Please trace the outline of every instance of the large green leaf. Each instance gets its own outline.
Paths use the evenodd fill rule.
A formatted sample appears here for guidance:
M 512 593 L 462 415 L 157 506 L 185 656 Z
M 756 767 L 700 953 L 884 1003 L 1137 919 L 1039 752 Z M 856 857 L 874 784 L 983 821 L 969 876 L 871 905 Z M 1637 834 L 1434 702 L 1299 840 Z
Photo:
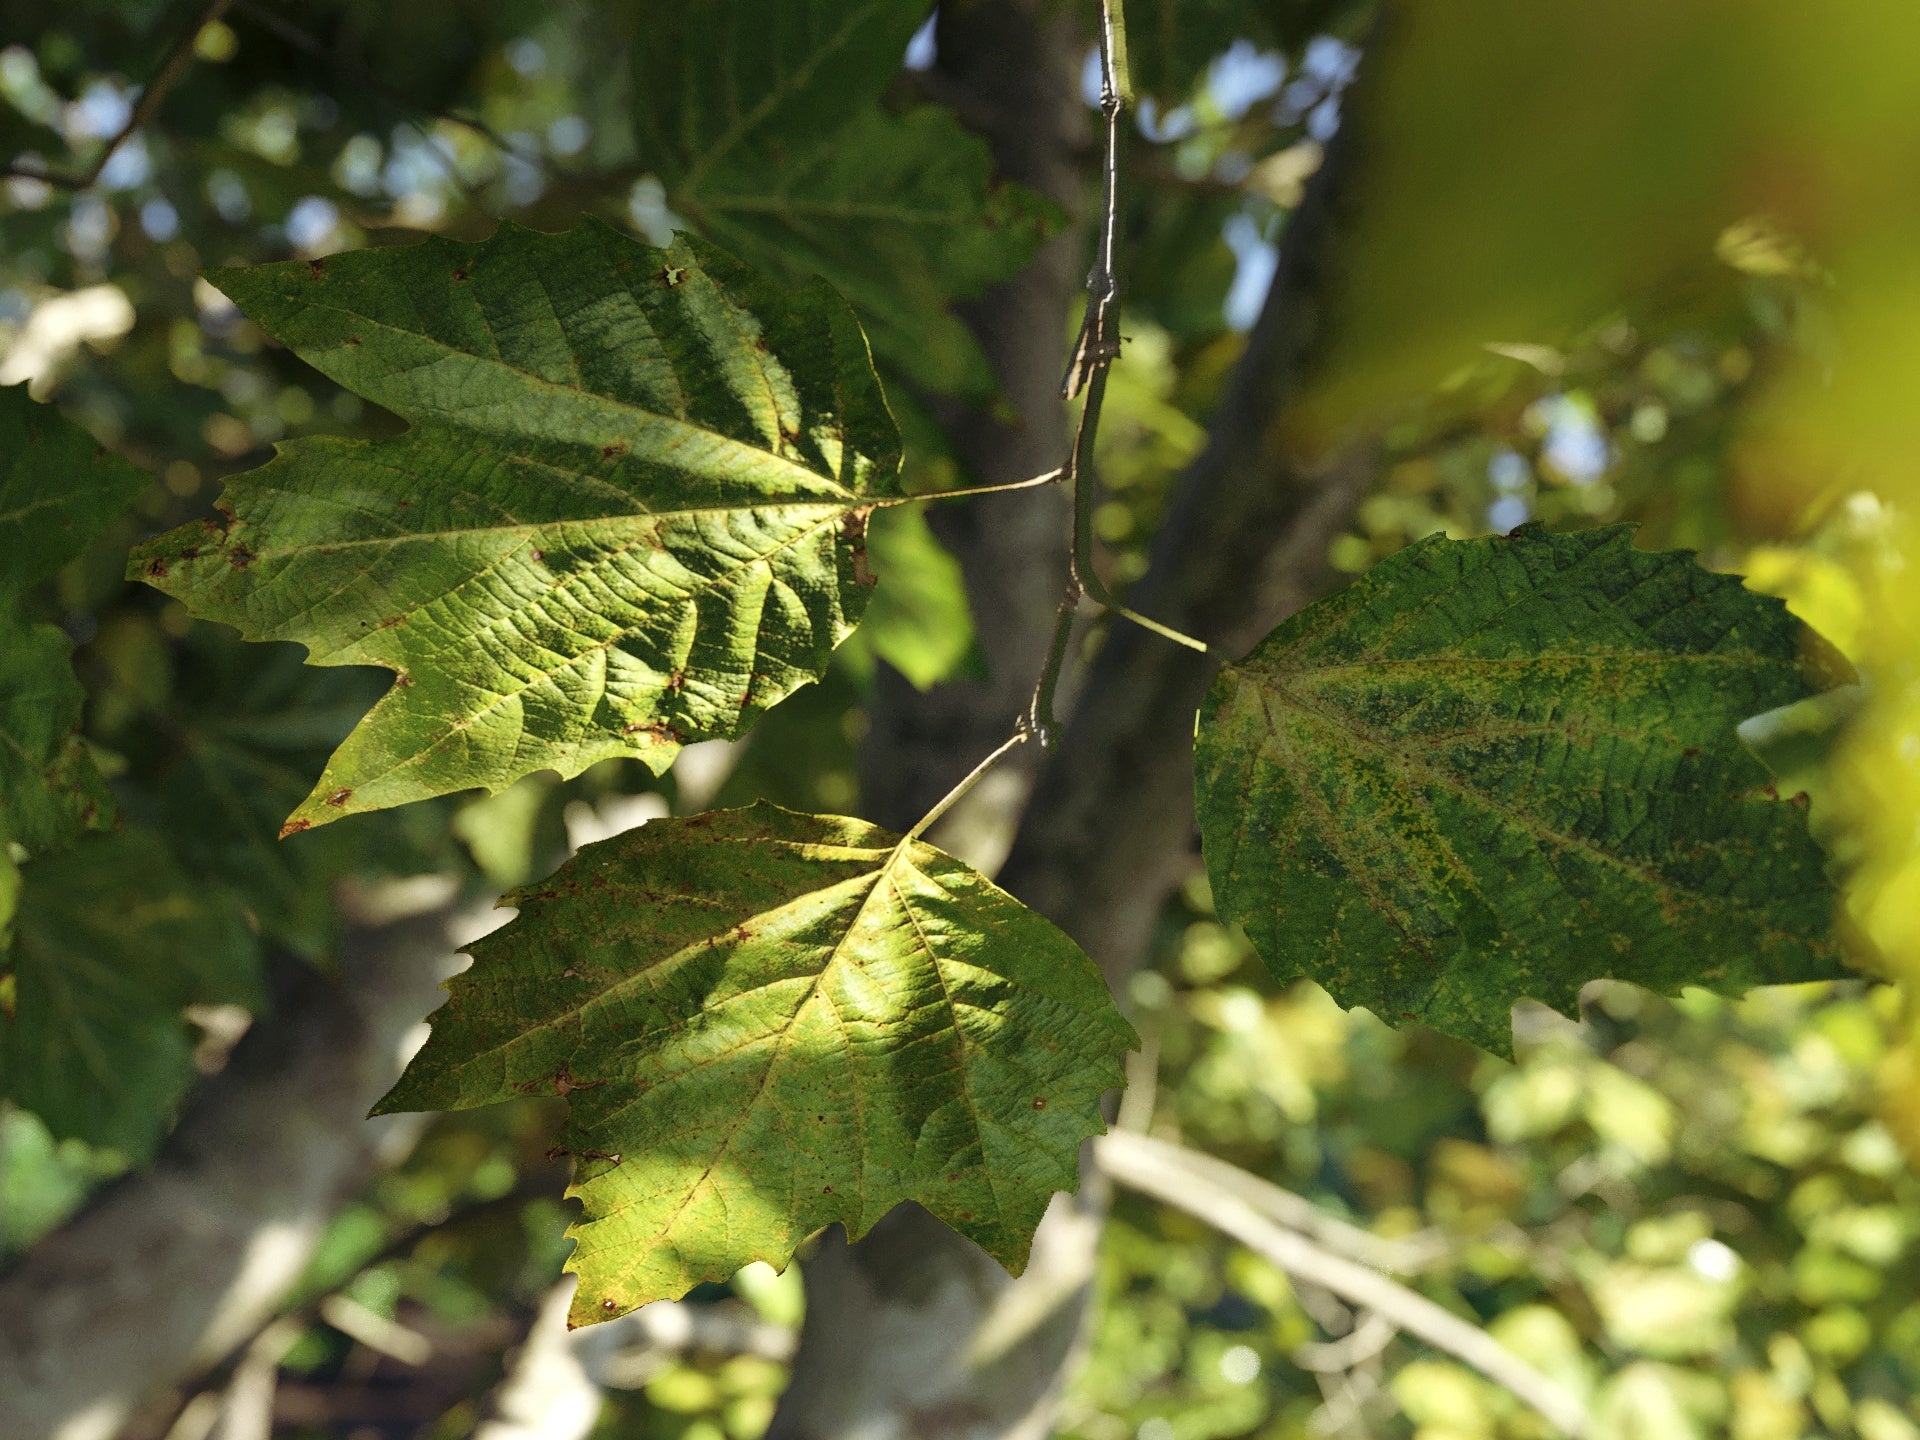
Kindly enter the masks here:
M 69 664 L 70 642 L 60 630 L 50 625 L 24 625 L 0 610 L 0 848 L 13 843 L 30 855 L 67 845 L 89 830 L 111 828 L 115 815 L 112 796 L 78 733 L 84 696 Z
M 994 182 L 988 148 L 947 110 L 926 106 L 898 116 L 879 108 L 880 95 L 899 74 L 906 44 L 931 7 L 924 0 L 716 0 L 657 8 L 635 43 L 636 135 L 642 162 L 658 172 L 673 210 L 754 262 L 827 277 L 856 304 L 880 354 L 928 388 L 985 396 L 995 385 L 985 356 L 948 306 L 1017 271 L 1060 217 L 1055 206 L 1023 187 Z
M 1314 977 L 1343 1005 L 1368 1007 L 1393 1024 L 1414 1019 L 1499 1052 L 1509 1048 L 1511 1004 L 1525 996 L 1568 1010 L 1587 979 L 1614 976 L 1670 993 L 1691 984 L 1733 994 L 1753 985 L 1828 978 L 1843 973 L 1830 934 L 1834 897 L 1800 804 L 1782 799 L 1735 733 L 1741 720 L 1808 695 L 1796 657 L 1803 632 L 1782 604 L 1699 567 L 1690 554 L 1635 551 L 1624 526 L 1554 536 L 1533 525 L 1501 539 L 1423 541 L 1378 564 L 1364 579 L 1288 621 L 1217 681 L 1206 702 L 1197 749 L 1197 788 L 1206 859 L 1217 901 L 1279 974 Z
M 12 1014 L 0 1012 L 0 1093 L 39 1115 L 53 1134 L 123 1151 L 136 1159 L 148 1154 L 168 1126 L 174 1104 L 193 1076 L 191 1032 L 180 1011 L 191 1003 L 258 1004 L 253 943 L 237 907 L 222 892 L 198 885 L 177 869 L 159 841 L 145 832 L 127 831 L 93 838 L 25 866 L 14 926 Z
M 1136 1042 L 1091 962 L 1060 932 L 954 858 L 852 819 L 798 814 L 764 804 L 653 824 L 585 849 L 551 879 L 507 896 L 520 918 L 473 948 L 474 968 L 454 980 L 429 1042 L 380 1110 L 460 1108 L 536 1093 L 567 1095 L 572 1116 L 560 1143 L 580 1161 L 574 1189 L 586 1206 L 571 1267 L 581 1272 L 573 1323 L 600 1320 L 763 1259 L 782 1266 L 811 1231 L 838 1220 L 856 1237 L 902 1200 L 915 1200 L 1017 1270 L 1052 1191 L 1075 1186 L 1079 1142 L 1102 1128 L 1098 1097 L 1122 1078 L 1117 1056 Z
M 48 406 L 33 402 L 25 384 L 0 389 L 0 602 L 49 576 L 75 556 L 125 508 L 147 483 L 147 474 L 105 449 L 86 431 Z
M 497 789 L 542 768 L 570 776 L 605 758 L 635 755 L 659 772 L 687 740 L 738 735 L 754 715 L 819 675 L 866 605 L 865 516 L 899 497 L 897 436 L 856 321 L 824 284 L 786 292 L 700 241 L 657 251 L 591 221 L 558 237 L 507 226 L 479 246 L 444 241 L 214 274 L 246 313 L 328 375 L 412 422 L 404 435 L 365 443 L 319 437 L 287 444 L 270 464 L 228 484 L 225 522 L 183 527 L 137 550 L 129 572 L 181 599 L 195 614 L 237 625 L 248 638 L 302 641 L 317 665 L 384 665 L 400 678 L 337 752 L 288 829 L 475 786 Z

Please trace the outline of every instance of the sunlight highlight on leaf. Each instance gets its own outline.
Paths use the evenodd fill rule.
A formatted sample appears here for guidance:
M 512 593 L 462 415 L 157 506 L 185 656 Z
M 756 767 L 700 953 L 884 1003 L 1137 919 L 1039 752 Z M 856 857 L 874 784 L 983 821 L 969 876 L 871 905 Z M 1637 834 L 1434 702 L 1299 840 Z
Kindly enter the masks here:
M 586 1324 L 727 1276 L 755 1259 L 783 1266 L 808 1233 L 838 1220 L 857 1238 L 902 1200 L 916 1200 L 1017 1272 L 1052 1192 L 1076 1187 L 1079 1142 L 1102 1129 L 1098 1097 L 1121 1080 L 1119 1054 L 1137 1043 L 1090 960 L 1063 934 L 953 857 L 850 818 L 799 814 L 766 804 L 651 824 L 587 848 L 551 878 L 507 895 L 520 918 L 472 948 L 474 968 L 454 981 L 427 1045 L 380 1110 L 467 1108 L 536 1093 L 567 1096 L 572 1114 L 560 1144 L 579 1162 L 573 1191 L 586 1205 L 572 1266 L 582 1277 L 571 1320 Z
M 412 422 L 404 435 L 369 442 L 313 438 L 285 444 L 271 464 L 228 483 L 224 522 L 183 527 L 136 550 L 128 572 L 254 640 L 300 640 L 316 665 L 384 665 L 399 679 L 337 752 L 288 829 L 476 786 L 496 790 L 543 768 L 571 777 L 601 759 L 633 755 L 661 772 L 684 742 L 738 736 L 754 716 L 820 675 L 865 608 L 864 524 L 874 506 L 898 500 L 898 438 L 859 328 L 844 303 L 821 283 L 787 292 L 697 240 L 658 251 L 590 221 L 559 237 L 508 226 L 479 246 L 443 241 L 213 275 L 248 315 L 327 375 Z

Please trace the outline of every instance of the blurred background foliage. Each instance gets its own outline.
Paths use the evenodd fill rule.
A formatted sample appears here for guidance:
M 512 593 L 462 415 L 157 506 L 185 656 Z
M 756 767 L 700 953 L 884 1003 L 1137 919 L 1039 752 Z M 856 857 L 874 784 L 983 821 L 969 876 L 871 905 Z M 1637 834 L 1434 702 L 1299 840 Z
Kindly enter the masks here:
M 1423 535 L 1637 520 L 1644 546 L 1686 546 L 1790 601 L 1865 682 L 1751 731 L 1836 854 L 1865 981 L 1720 1000 L 1595 985 L 1578 1020 L 1522 1010 L 1513 1065 L 1333 1007 L 1317 989 L 1271 982 L 1192 880 L 1165 917 L 1155 962 L 1125 997 L 1150 1047 L 1128 1117 L 1283 1184 L 1423 1257 L 1411 1282 L 1586 1398 L 1605 1437 L 1920 1437 L 1920 1035 L 1911 998 L 1920 982 L 1920 434 L 1920 87 L 1920 16 L 1892 0 L 1539 6 L 1133 0 L 1136 112 L 1122 206 L 1127 345 L 1109 388 L 1097 530 L 1108 575 L 1133 580 L 1262 303 L 1285 222 L 1338 130 L 1351 149 L 1325 351 L 1287 431 L 1310 454 L 1364 429 L 1382 438 L 1377 483 L 1327 557 L 1349 576 Z M 396 423 L 271 346 L 197 275 L 203 268 L 487 231 L 501 218 L 558 230 L 593 212 L 650 237 L 706 216 L 648 127 L 622 49 L 662 64 L 642 8 L 587 0 L 241 1 L 192 36 L 192 69 L 85 191 L 30 178 L 86 169 L 196 9 L 152 0 L 12 0 L 0 52 L 0 383 L 26 383 L 157 477 L 122 523 L 28 602 L 73 637 L 92 744 L 131 823 L 162 839 L 182 871 L 243 905 L 266 968 L 326 964 L 336 927 L 329 888 L 344 877 L 458 871 L 476 899 L 544 872 L 571 846 L 654 816 L 765 797 L 799 808 L 857 811 L 856 758 L 877 666 L 927 688 L 979 665 L 957 567 L 916 515 L 895 510 L 874 526 L 875 606 L 832 672 L 735 745 L 696 745 L 658 782 L 630 764 L 273 839 L 280 819 L 384 681 L 375 673 L 303 668 L 292 648 L 247 646 L 120 577 L 133 539 L 207 512 L 222 479 L 291 435 L 388 433 Z M 565 1257 L 552 1104 L 439 1117 L 335 1223 L 273 1334 L 287 1437 L 470 1434 Z M 1429 1440 L 1546 1434 L 1539 1418 L 1471 1372 L 1388 1333 L 1181 1214 L 1121 1194 L 1106 1238 L 1097 1308 L 1063 1433 L 1088 1440 L 1415 1434 Z M 1064 216 L 998 185 L 937 101 L 930 30 L 904 28 L 904 64 L 884 89 L 841 98 L 844 147 L 901 126 L 942 147 L 945 195 L 1006 227 L 992 252 L 891 231 L 875 254 L 911 255 L 904 282 L 822 261 L 872 323 L 920 490 L 1015 477 L 963 475 L 930 416 L 940 397 L 992 389 L 951 305 L 1013 270 Z M 753 1269 L 587 1355 L 604 1440 L 752 1440 L 770 1417 L 804 1301 L 797 1277 Z M 0 1251 L 17 1255 L 145 1153 L 60 1137 L 28 1109 L 0 1105 Z M 171 1397 L 133 1433 L 193 1440 L 221 1373 Z M 217 1070 L 249 1012 L 235 1004 L 190 1012 L 199 1070 Z M 718 225 L 731 244 L 781 243 Z

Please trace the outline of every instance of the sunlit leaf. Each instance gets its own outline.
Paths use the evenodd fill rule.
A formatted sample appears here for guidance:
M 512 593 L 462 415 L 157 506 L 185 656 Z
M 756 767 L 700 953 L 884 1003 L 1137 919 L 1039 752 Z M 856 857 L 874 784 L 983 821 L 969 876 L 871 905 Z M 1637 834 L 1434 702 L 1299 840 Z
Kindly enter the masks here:
M 755 715 L 819 675 L 866 605 L 865 516 L 899 494 L 897 437 L 857 323 L 825 285 L 783 291 L 700 241 L 657 251 L 591 221 L 559 237 L 507 226 L 479 246 L 444 241 L 214 275 L 247 314 L 326 374 L 411 421 L 404 435 L 365 443 L 318 437 L 286 444 L 270 464 L 229 483 L 222 522 L 181 528 L 137 550 L 129 571 L 251 638 L 302 641 L 317 665 L 384 665 L 400 678 L 337 752 L 288 829 L 475 786 L 496 790 L 542 768 L 570 776 L 600 760 L 630 754 L 661 771 L 685 741 L 738 735 Z
M 193 1074 L 191 1032 L 180 1011 L 191 1003 L 258 1004 L 253 943 L 238 909 L 223 893 L 189 880 L 150 833 L 130 831 L 93 838 L 24 866 L 12 957 L 13 1003 L 11 1014 L 0 1014 L 0 1092 L 41 1118 L 53 1134 L 119 1150 L 137 1158 L 149 1153 L 169 1122 L 174 1104 Z
M 988 148 L 945 109 L 927 106 L 897 115 L 879 108 L 881 93 L 899 76 L 905 45 L 931 9 L 925 0 L 723 0 L 705 5 L 657 7 L 635 43 L 636 134 L 642 162 L 660 175 L 672 210 L 757 264 L 825 276 L 856 304 L 880 354 L 929 388 L 988 395 L 995 384 L 985 356 L 948 306 L 1019 270 L 1059 218 L 1056 207 L 1028 189 L 994 181 Z
M 584 850 L 550 879 L 507 896 L 520 918 L 472 948 L 475 966 L 453 982 L 428 1044 L 380 1109 L 464 1108 L 536 1093 L 568 1096 L 572 1114 L 560 1144 L 580 1162 L 574 1191 L 586 1205 L 572 1266 L 582 1274 L 573 1323 L 596 1321 L 765 1259 L 782 1266 L 808 1233 L 838 1220 L 856 1237 L 901 1201 L 914 1199 L 1016 1270 L 1052 1192 L 1076 1185 L 1078 1144 L 1102 1128 L 1098 1097 L 1121 1078 L 1117 1056 L 1136 1042 L 1091 962 L 1060 932 L 954 858 L 852 819 L 798 814 L 765 804 L 649 825 Z
M 1612 976 L 1671 993 L 1691 984 L 1733 994 L 1752 986 L 1843 974 L 1830 930 L 1835 897 L 1799 803 L 1781 797 L 1735 733 L 1740 721 L 1810 694 L 1798 657 L 1803 632 L 1781 603 L 1701 568 L 1689 554 L 1635 551 L 1624 526 L 1554 536 L 1533 525 L 1506 537 L 1458 542 L 1433 537 L 1380 563 L 1360 581 L 1282 625 L 1244 661 L 1225 670 L 1207 700 L 1197 751 L 1199 810 L 1209 873 L 1222 915 L 1239 921 L 1274 970 L 1318 979 L 1342 1005 L 1368 1007 L 1393 1024 L 1414 1019 L 1496 1051 L 1509 1048 L 1509 1010 L 1522 997 L 1570 1010 L 1584 981 Z

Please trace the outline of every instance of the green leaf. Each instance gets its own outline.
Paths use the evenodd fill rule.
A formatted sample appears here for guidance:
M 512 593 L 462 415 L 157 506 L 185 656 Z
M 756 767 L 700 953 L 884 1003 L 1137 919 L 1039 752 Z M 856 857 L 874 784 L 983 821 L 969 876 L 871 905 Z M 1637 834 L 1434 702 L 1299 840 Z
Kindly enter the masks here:
M 585 1202 L 572 1268 L 581 1274 L 572 1323 L 601 1320 L 763 1259 L 782 1266 L 808 1233 L 838 1220 L 856 1237 L 902 1200 L 916 1200 L 1012 1269 L 1020 1268 L 1051 1192 L 1076 1185 L 1079 1142 L 1102 1129 L 1098 1097 L 1122 1078 L 1117 1056 L 1137 1042 L 1091 962 L 1062 933 L 954 858 L 852 819 L 799 814 L 766 804 L 651 824 L 583 850 L 549 880 L 507 896 L 520 918 L 472 948 L 474 968 L 454 980 L 427 1045 L 379 1110 L 469 1108 L 535 1092 L 567 1095 L 572 1115 L 560 1143 L 580 1161 L 573 1192 Z
M 327 963 L 340 929 L 332 883 L 345 876 L 406 875 L 442 869 L 455 858 L 447 839 L 445 806 L 427 805 L 357 817 L 353 823 L 275 840 L 283 819 L 307 792 L 314 775 L 384 686 L 379 672 L 350 668 L 319 671 L 302 664 L 293 646 L 246 646 L 228 633 L 200 625 L 175 647 L 179 672 L 174 701 L 163 714 L 135 721 L 136 729 L 160 720 L 167 746 L 140 775 L 152 788 L 123 782 L 127 810 L 163 831 L 185 870 L 229 888 L 244 903 L 263 937 L 318 965 Z
M 1693 985 L 1733 994 L 1755 985 L 1831 978 L 1844 973 L 1830 931 L 1835 898 L 1800 804 L 1782 800 L 1735 732 L 1741 720 L 1807 696 L 1795 651 L 1803 632 L 1781 603 L 1699 567 L 1690 553 L 1635 551 L 1624 525 L 1552 536 L 1535 524 L 1504 538 L 1423 541 L 1382 562 L 1349 588 L 1289 620 L 1216 681 L 1204 708 L 1196 758 L 1199 810 L 1208 871 L 1222 916 L 1238 921 L 1277 974 L 1312 976 L 1344 1006 L 1366 1006 L 1391 1023 L 1414 1019 L 1497 1052 L 1509 1049 L 1511 1004 L 1526 996 L 1568 1011 L 1585 980 L 1612 976 L 1668 993 Z
M 1205 80 L 1210 63 L 1237 40 L 1246 40 L 1259 50 L 1299 51 L 1311 38 L 1331 33 L 1349 34 L 1362 27 L 1371 10 L 1353 0 L 1185 0 L 1128 0 L 1126 11 L 1128 65 L 1134 90 L 1171 106 L 1192 100 L 1195 88 Z
M 50 625 L 24 625 L 0 612 L 0 847 L 13 842 L 30 855 L 63 847 L 90 830 L 111 828 L 116 817 L 112 797 L 78 732 L 84 696 L 69 664 L 70 642 L 60 630 Z
M 0 1091 L 41 1118 L 54 1135 L 117 1149 L 137 1159 L 150 1153 L 170 1122 L 174 1104 L 192 1078 L 192 1039 L 180 1010 L 191 1003 L 232 1003 L 258 1008 L 253 942 L 236 906 L 221 892 L 196 883 L 179 870 L 154 835 L 129 831 L 92 839 L 24 866 L 12 959 L 14 990 L 12 1014 L 0 1013 Z
M 24 384 L 0 389 L 0 555 L 7 557 L 0 567 L 0 602 L 19 594 L 54 573 L 100 533 L 146 486 L 148 474 L 103 448 L 87 431 L 62 416 L 53 407 L 33 402 Z
M 10 850 L 4 843 L 0 843 L 0 957 L 4 957 L 9 953 L 11 945 L 11 923 L 17 909 L 22 879 L 18 866 Z
M 660 7 L 635 42 L 636 134 L 641 163 L 659 172 L 670 206 L 710 236 L 758 264 L 824 276 L 855 303 L 880 355 L 927 388 L 985 397 L 996 385 L 985 356 L 949 306 L 1022 269 L 1040 240 L 1063 222 L 1057 207 L 1025 187 L 995 183 L 988 147 L 945 109 L 925 106 L 897 116 L 879 108 L 880 96 L 899 75 L 905 46 L 931 7 L 920 0 L 720 0 L 709 4 Z
M 634 756 L 661 772 L 685 741 L 739 735 L 753 716 L 819 676 L 865 607 L 864 522 L 874 506 L 899 501 L 897 436 L 858 326 L 843 303 L 819 282 L 788 293 L 699 241 L 660 252 L 591 221 L 559 237 L 507 226 L 479 246 L 445 241 L 213 275 L 254 320 L 328 375 L 412 422 L 404 435 L 365 443 L 318 437 L 284 445 L 271 463 L 228 484 L 225 523 L 183 527 L 136 550 L 130 572 L 253 639 L 302 641 L 317 665 L 383 665 L 401 677 L 336 753 L 287 829 L 476 786 L 496 790 L 542 768 L 570 776 L 607 757 Z
M 935 538 L 920 507 L 902 507 L 876 512 L 868 535 L 870 560 L 880 577 L 864 622 L 848 646 L 848 657 L 871 668 L 866 651 L 889 663 L 922 692 L 977 663 L 976 634 L 960 562 Z

